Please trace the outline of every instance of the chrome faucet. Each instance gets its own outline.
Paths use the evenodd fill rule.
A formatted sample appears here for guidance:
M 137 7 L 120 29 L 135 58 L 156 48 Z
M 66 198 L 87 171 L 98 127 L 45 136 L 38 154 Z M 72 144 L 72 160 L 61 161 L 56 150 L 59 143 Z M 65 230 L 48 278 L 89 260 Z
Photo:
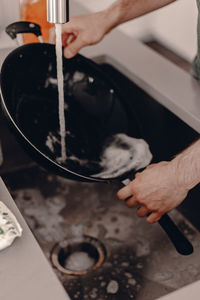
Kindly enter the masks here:
M 47 21 L 50 23 L 57 24 L 61 24 L 65 23 L 69 21 L 69 0 L 47 0 Z

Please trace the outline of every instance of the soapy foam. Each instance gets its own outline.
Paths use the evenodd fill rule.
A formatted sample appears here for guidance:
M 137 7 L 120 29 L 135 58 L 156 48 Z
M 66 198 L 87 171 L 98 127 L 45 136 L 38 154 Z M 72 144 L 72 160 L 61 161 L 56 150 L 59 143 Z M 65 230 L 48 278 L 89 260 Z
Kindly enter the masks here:
M 148 144 L 142 139 L 138 139 L 127 136 L 126 134 L 121 133 L 113 136 L 110 142 L 105 145 L 103 152 L 100 158 L 100 166 L 102 167 L 103 171 L 97 174 L 95 174 L 92 176 L 106 179 L 107 178 L 112 178 L 120 176 L 132 170 L 136 171 L 147 166 L 150 162 L 152 158 L 152 155 L 149 148 Z
M 111 178 L 115 178 L 127 173 L 130 171 L 136 171 L 140 169 L 144 168 L 150 163 L 152 159 L 152 155 L 149 148 L 148 144 L 142 139 L 138 139 L 130 137 L 123 133 L 118 134 L 114 135 L 106 141 L 103 147 L 102 153 L 98 161 L 90 161 L 87 159 L 81 159 L 73 155 L 67 157 L 67 161 L 73 161 L 77 163 L 82 167 L 88 168 L 94 163 L 100 167 L 97 168 L 103 171 L 91 175 L 92 177 L 96 177 L 104 179 Z M 59 143 L 59 139 L 51 133 L 50 133 L 46 141 L 46 145 L 52 153 L 54 152 L 55 146 Z M 58 163 L 60 158 L 56 158 L 56 160 Z
M 66 159 L 66 145 L 65 140 L 66 134 L 65 123 L 64 104 L 64 85 L 63 70 L 62 51 L 62 26 L 61 24 L 57 24 L 55 25 L 56 33 L 56 49 L 57 65 L 57 69 L 58 87 L 59 107 L 59 122 L 60 126 L 61 144 L 61 160 L 64 162 Z
M 74 271 L 82 271 L 86 270 L 90 268 L 95 264 L 95 260 L 89 256 L 86 252 L 79 251 L 72 253 L 67 259 L 65 264 L 65 268 Z

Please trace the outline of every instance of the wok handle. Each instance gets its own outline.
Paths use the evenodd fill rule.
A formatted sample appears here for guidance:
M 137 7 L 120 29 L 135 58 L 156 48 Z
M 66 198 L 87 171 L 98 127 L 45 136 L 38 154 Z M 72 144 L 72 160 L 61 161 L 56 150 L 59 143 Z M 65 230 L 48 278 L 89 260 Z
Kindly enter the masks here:
M 178 228 L 172 220 L 168 215 L 169 214 L 164 214 L 158 222 L 162 228 L 166 233 L 176 249 L 178 253 L 182 254 L 183 255 L 189 255 L 193 253 L 193 247 L 191 243 L 190 242 Z
M 158 222 L 162 228 L 166 233 L 179 254 L 184 255 L 189 255 L 193 253 L 193 247 L 191 243 L 190 242 L 178 228 L 171 218 L 167 215 L 169 214 L 164 214 Z M 131 182 L 130 179 L 126 179 L 122 181 L 122 184 L 125 186 L 129 184 Z
M 7 34 L 12 38 L 10 39 L 16 39 L 18 34 L 27 33 L 32 33 L 36 35 L 39 39 L 42 43 L 43 42 L 42 39 L 41 29 L 39 25 L 35 23 L 31 22 L 24 21 L 20 21 L 11 24 L 7 26 L 5 30 Z

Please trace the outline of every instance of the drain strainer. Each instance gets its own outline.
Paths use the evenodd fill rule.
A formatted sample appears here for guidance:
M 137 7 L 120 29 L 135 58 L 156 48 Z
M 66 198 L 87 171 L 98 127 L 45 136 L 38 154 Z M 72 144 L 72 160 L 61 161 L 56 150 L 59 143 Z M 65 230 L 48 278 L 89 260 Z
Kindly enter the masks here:
M 83 275 L 87 273 L 92 270 L 94 270 L 101 266 L 104 261 L 106 253 L 105 248 L 101 242 L 95 238 L 87 236 L 84 236 L 80 238 L 65 240 L 55 245 L 52 251 L 51 258 L 53 265 L 61 272 L 70 275 Z

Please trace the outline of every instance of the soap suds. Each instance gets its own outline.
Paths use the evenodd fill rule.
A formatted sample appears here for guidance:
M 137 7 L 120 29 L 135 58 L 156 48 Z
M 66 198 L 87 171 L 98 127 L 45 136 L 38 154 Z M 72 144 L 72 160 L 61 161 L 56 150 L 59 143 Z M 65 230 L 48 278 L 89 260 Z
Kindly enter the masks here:
M 152 155 L 149 148 L 148 144 L 142 139 L 138 139 L 130 137 L 123 133 L 119 133 L 114 135 L 106 141 L 102 148 L 102 153 L 100 156 L 99 161 L 90 161 L 87 159 L 81 159 L 73 155 L 67 157 L 67 161 L 73 161 L 79 164 L 82 168 L 84 167 L 88 169 L 92 165 L 97 164 L 102 171 L 97 173 L 90 176 L 104 179 L 111 178 L 116 178 L 125 174 L 131 171 L 136 171 L 145 167 L 150 163 L 152 159 Z M 60 142 L 59 141 L 59 137 L 55 136 L 51 131 L 46 140 L 46 145 L 53 154 L 54 152 Z M 59 158 L 54 159 L 60 163 Z
M 26 219 L 29 225 L 32 226 L 37 237 L 45 243 L 52 242 L 58 242 L 65 239 L 67 233 L 63 226 L 64 220 L 60 213 L 66 204 L 64 198 L 60 196 L 47 198 L 44 200 L 39 190 L 35 189 L 25 189 L 23 190 L 19 190 L 16 194 L 16 198 L 15 200 L 19 208 L 23 211 L 26 216 Z M 24 193 L 29 194 L 30 198 L 28 201 L 24 198 Z
M 100 165 L 103 169 L 103 171 L 97 174 L 93 175 L 94 177 L 105 178 L 114 178 L 122 175 L 132 170 L 138 171 L 137 170 L 145 167 L 149 164 L 152 158 L 152 155 L 149 148 L 148 144 L 142 139 L 138 139 L 127 136 L 126 134 L 121 133 L 113 136 L 109 144 L 106 145 L 100 159 Z
M 89 256 L 86 252 L 85 252 L 78 251 L 73 253 L 66 259 L 65 268 L 74 271 L 82 271 L 86 270 L 90 268 L 95 264 L 95 260 Z

